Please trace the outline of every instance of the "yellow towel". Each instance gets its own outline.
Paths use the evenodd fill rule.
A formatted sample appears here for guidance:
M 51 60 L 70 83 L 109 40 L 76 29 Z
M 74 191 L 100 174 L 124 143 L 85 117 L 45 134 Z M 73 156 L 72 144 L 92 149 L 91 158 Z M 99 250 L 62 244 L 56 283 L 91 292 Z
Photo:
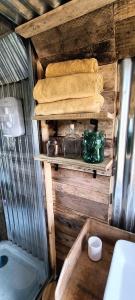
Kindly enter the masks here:
M 103 91 L 103 78 L 101 74 L 97 73 L 83 73 L 79 74 L 69 75 L 65 76 L 52 78 L 48 78 L 41 80 L 39 80 L 34 88 L 34 92 L 33 93 L 34 99 L 38 101 L 39 103 L 52 102 L 65 99 L 79 98 L 83 98 L 91 96 L 91 95 L 99 93 Z
M 80 73 L 90 73 L 97 72 L 98 70 L 98 63 L 96 59 L 92 58 L 90 59 L 79 59 L 66 61 L 54 63 L 49 64 L 46 69 L 46 77 L 54 77 L 66 75 L 70 75 Z
M 101 95 L 97 94 L 98 95 L 91 96 L 87 98 L 79 99 L 73 99 L 63 100 L 51 103 L 38 104 L 35 109 L 35 114 L 38 115 L 47 115 L 73 113 L 93 112 L 98 113 L 100 112 L 104 102 L 104 98 Z

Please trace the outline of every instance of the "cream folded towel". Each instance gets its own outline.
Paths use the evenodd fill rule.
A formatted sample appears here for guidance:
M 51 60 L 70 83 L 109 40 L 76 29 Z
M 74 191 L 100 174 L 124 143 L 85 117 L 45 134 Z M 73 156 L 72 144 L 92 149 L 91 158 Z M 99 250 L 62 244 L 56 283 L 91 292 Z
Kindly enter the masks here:
M 78 113 L 93 112 L 98 113 L 100 112 L 104 102 L 104 98 L 101 95 L 97 94 L 98 95 L 91 96 L 87 98 L 79 99 L 73 99 L 63 100 L 51 103 L 38 104 L 35 109 L 35 114 L 38 115 L 47 115 L 73 113 Z
M 96 59 L 94 58 L 90 58 L 92 59 L 79 59 L 66 61 L 54 63 L 49 64 L 46 69 L 46 77 L 54 77 L 68 75 L 80 73 L 93 73 L 98 71 L 98 63 Z
M 37 100 L 39 103 L 52 102 L 65 99 L 83 98 L 88 97 L 95 94 L 101 93 L 103 90 L 103 78 L 101 74 L 97 73 L 83 73 L 79 74 L 69 75 L 58 77 L 52 78 L 48 78 L 41 80 L 39 80 L 34 88 L 33 96 L 35 100 Z

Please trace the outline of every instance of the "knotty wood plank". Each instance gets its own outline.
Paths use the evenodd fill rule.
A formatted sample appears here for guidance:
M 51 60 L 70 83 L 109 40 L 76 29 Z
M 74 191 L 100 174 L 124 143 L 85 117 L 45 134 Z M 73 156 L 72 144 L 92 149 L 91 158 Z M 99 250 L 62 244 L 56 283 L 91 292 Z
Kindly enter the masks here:
M 116 22 L 119 21 L 123 21 L 121 20 L 127 19 L 131 17 L 135 16 L 135 1 L 133 0 L 118 0 L 120 1 L 116 1 L 114 5 L 114 17 Z
M 80 170 L 81 171 L 90 173 L 94 171 L 92 170 L 96 170 L 98 175 L 99 174 L 109 176 L 111 175 L 112 169 L 111 171 L 113 161 L 109 159 L 106 158 L 102 163 L 97 164 L 93 164 L 87 163 L 81 160 L 69 159 L 67 159 L 63 157 L 49 157 L 43 154 L 41 154 L 37 156 L 36 155 L 35 160 L 37 160 L 44 161 L 48 163 L 53 164 L 64 165 L 65 167 L 69 167 L 72 169 Z
M 112 3 L 116 1 L 114 0 L 94 0 L 96 1 L 91 0 L 87 1 L 88 0 L 72 0 L 65 4 L 37 18 L 25 24 L 21 25 L 16 28 L 16 32 L 25 38 L 29 38 L 33 36 L 42 32 L 44 32 L 52 28 L 57 27 L 60 25 L 70 21 L 74 19 L 84 15 L 97 9 Z
M 135 17 L 130 17 L 132 18 L 125 19 L 119 22 L 116 22 L 116 45 L 117 55 L 119 59 L 121 59 L 127 57 L 134 57 L 135 55 Z
M 55 277 L 56 267 L 56 257 L 55 240 L 55 229 L 54 218 L 53 201 L 52 183 L 51 165 L 47 162 L 44 162 L 44 169 L 45 179 L 46 197 L 47 214 L 48 222 L 48 228 L 49 240 L 50 258 L 51 266 L 53 274 Z

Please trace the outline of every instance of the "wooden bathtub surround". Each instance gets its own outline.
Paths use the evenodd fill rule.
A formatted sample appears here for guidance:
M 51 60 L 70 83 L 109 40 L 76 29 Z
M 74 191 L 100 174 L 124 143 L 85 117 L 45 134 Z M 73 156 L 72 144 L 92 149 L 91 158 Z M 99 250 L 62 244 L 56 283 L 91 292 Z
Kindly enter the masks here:
M 114 247 L 116 241 L 120 239 L 124 239 L 135 242 L 135 234 L 130 233 L 116 228 L 98 221 L 91 218 L 87 220 L 79 235 L 69 253 L 64 263 L 60 277 L 57 286 L 55 296 L 55 300 L 98 300 L 102 300 L 110 266 L 111 261 Z M 95 235 L 101 238 L 103 242 L 103 257 L 101 261 L 97 262 L 93 262 L 88 258 L 87 249 L 87 237 Z

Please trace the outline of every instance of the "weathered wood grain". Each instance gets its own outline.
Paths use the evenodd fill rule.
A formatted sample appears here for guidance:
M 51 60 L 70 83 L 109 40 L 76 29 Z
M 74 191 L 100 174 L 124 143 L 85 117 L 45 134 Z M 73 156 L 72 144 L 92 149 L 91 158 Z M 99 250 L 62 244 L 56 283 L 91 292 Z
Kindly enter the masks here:
M 121 21 L 116 23 L 116 45 L 117 55 L 118 59 L 120 59 L 128 57 L 134 57 L 135 55 L 135 17 L 130 17 L 132 18 L 125 19 Z
M 115 37 L 114 32 L 115 28 L 114 24 L 113 7 L 112 5 L 106 7 L 91 13 L 48 31 L 37 35 L 32 38 L 32 41 L 37 53 L 39 58 L 44 66 L 46 66 L 47 62 L 55 61 L 59 61 L 76 58 L 91 57 L 96 57 L 100 63 L 109 63 L 115 61 L 116 57 L 115 52 Z
M 114 7 L 114 17 L 116 22 L 119 21 L 123 21 L 121 20 L 127 19 L 131 17 L 135 16 L 135 1 L 133 0 L 119 0 L 115 2 Z
M 79 196 L 70 195 L 70 193 L 66 193 L 58 192 L 56 190 L 55 195 L 56 198 L 54 204 L 54 209 L 57 209 L 57 205 L 63 209 L 68 208 L 77 211 L 82 214 L 88 217 L 92 216 L 93 217 L 103 220 L 107 222 L 108 216 L 108 205 L 101 203 L 100 203 L 83 198 L 82 198 L 78 195 Z M 109 201 L 109 196 L 108 198 L 108 203 Z
M 114 117 L 113 113 L 107 112 L 102 112 L 100 113 L 82 113 L 66 114 L 49 115 L 38 115 L 34 116 L 33 120 L 43 120 L 47 121 L 50 120 L 83 120 L 90 119 L 88 120 L 93 119 L 104 119 L 102 120 L 107 119 L 107 120 L 110 119 L 114 119 Z
M 16 32 L 22 36 L 26 38 L 29 38 L 33 36 L 42 32 L 48 31 L 49 29 L 53 28 L 70 21 L 73 19 L 79 18 L 81 16 L 98 9 L 111 3 L 115 2 L 115 0 L 105 0 L 99 1 L 101 0 L 95 0 L 93 3 L 93 0 L 88 0 L 90 1 L 84 0 L 72 0 L 65 4 L 31 21 L 16 28 Z M 13 0 L 13 2 L 17 2 L 17 0 Z
M 104 224 L 93 219 L 89 219 L 85 224 L 80 233 L 73 246 L 64 263 L 60 277 L 57 286 L 55 295 L 57 300 L 71 300 L 75 299 L 80 300 L 82 299 L 97 300 L 97 299 L 101 300 L 103 299 L 104 291 L 109 270 L 113 252 L 114 246 L 118 239 L 124 239 L 135 242 L 135 235 L 108 225 Z M 103 258 L 97 263 L 93 262 L 88 258 L 87 245 L 87 238 L 92 235 L 100 236 L 103 242 Z
M 95 172 L 96 170 L 97 174 L 102 175 L 111 176 L 112 172 L 112 166 L 113 162 L 112 159 L 104 159 L 104 161 L 100 163 L 96 164 L 92 164 L 84 162 L 82 159 L 78 160 L 74 159 L 70 159 L 62 157 L 56 156 L 58 157 L 50 157 L 46 155 L 42 154 L 41 154 L 37 156 L 33 159 L 37 160 L 52 164 L 62 165 L 66 168 L 68 168 L 68 167 L 72 169 L 77 170 L 84 172 L 93 173 L 94 170 Z

